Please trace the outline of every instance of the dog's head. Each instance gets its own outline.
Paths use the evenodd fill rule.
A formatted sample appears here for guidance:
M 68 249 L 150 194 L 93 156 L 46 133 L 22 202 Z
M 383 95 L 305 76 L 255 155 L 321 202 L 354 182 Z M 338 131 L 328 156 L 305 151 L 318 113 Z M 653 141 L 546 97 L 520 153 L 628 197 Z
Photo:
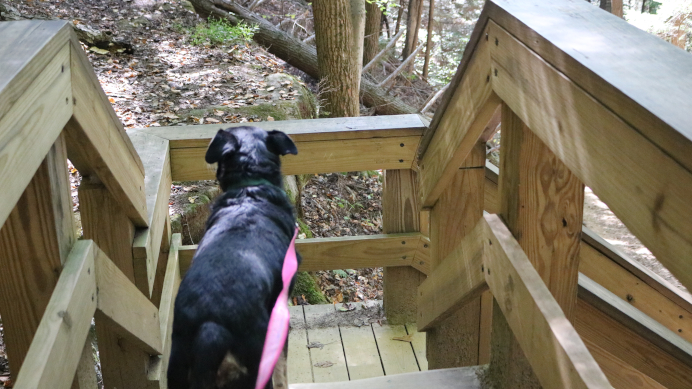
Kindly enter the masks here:
M 205 161 L 210 164 L 218 163 L 217 172 L 217 178 L 221 186 L 222 190 L 226 190 L 234 184 L 249 179 L 264 179 L 277 186 L 281 186 L 280 156 L 291 154 L 297 155 L 297 149 L 293 141 L 284 133 L 276 130 L 267 132 L 256 127 L 242 126 L 219 130 L 211 142 L 205 156 Z

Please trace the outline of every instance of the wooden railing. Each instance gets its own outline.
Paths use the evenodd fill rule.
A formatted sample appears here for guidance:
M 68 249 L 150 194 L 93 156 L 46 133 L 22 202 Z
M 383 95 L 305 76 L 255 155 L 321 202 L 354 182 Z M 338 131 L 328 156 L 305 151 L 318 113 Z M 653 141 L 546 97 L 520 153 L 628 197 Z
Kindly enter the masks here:
M 429 129 L 417 115 L 255 123 L 262 128 L 283 130 L 295 140 L 301 153 L 283 159 L 285 174 L 299 174 L 384 169 L 383 214 L 384 235 L 299 240 L 303 271 L 385 266 L 385 306 L 390 322 L 418 321 L 418 328 L 427 331 L 428 363 L 433 368 L 490 364 L 488 377 L 497 384 L 560 387 L 670 388 L 692 387 L 692 298 L 623 256 L 582 225 L 583 183 L 589 186 L 689 289 L 692 206 L 686 195 L 692 194 L 690 120 L 679 113 L 691 111 L 683 91 L 691 89 L 692 77 L 683 77 L 691 58 L 581 1 L 521 2 L 491 0 L 486 5 L 457 74 Z M 0 271 L 6 275 L 0 285 L 0 304 L 10 365 L 18 373 L 15 388 L 96 387 L 89 327 L 95 318 L 104 381 L 110 387 L 167 387 L 165 372 L 169 353 L 173 300 L 196 247 L 181 245 L 180 235 L 171 233 L 168 206 L 171 181 L 213 179 L 215 170 L 204 163 L 203 154 L 218 125 L 137 129 L 124 133 L 68 23 L 30 21 L 0 24 L 0 128 L 0 175 L 4 201 L 0 205 Z M 483 132 L 500 104 L 502 108 L 502 168 L 486 167 Z M 68 156 L 84 178 L 78 192 L 84 240 L 76 241 L 66 164 Z M 621 58 L 629 66 L 614 69 L 612 59 Z M 649 52 L 668 61 L 651 63 Z M 642 73 L 654 81 L 644 86 Z

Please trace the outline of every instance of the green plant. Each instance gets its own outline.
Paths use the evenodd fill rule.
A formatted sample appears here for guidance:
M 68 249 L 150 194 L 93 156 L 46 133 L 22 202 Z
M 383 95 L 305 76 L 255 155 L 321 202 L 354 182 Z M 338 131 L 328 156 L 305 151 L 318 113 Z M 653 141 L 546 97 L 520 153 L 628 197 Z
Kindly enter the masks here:
M 200 45 L 222 45 L 237 42 L 251 41 L 258 27 L 249 25 L 242 22 L 235 25 L 223 20 L 210 19 L 205 23 L 201 23 L 196 26 L 190 37 L 191 44 Z

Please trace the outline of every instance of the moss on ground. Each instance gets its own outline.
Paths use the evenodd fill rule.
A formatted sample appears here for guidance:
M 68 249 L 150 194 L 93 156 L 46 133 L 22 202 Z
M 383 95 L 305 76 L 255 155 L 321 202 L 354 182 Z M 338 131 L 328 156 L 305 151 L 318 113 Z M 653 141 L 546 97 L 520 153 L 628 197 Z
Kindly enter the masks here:
M 298 272 L 296 275 L 296 281 L 292 296 L 303 296 L 308 303 L 313 304 L 326 304 L 328 302 L 320 290 L 314 277 L 307 272 Z

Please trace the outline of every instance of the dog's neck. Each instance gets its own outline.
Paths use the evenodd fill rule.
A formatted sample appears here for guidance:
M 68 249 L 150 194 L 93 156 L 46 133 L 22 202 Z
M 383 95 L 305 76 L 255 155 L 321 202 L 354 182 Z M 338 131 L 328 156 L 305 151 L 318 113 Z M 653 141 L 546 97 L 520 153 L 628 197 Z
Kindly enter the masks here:
M 247 187 L 265 185 L 275 187 L 283 190 L 283 189 L 266 179 L 262 178 L 245 178 L 233 183 L 224 189 L 225 191 L 242 189 Z

